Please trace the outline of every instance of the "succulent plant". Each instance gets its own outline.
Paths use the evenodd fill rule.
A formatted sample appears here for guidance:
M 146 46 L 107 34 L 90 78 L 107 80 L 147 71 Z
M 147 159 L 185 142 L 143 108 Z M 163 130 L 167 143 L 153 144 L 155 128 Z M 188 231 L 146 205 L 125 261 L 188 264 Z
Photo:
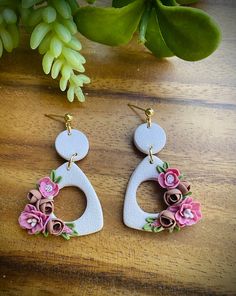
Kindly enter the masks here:
M 205 58 L 215 51 L 220 41 L 220 29 L 214 20 L 202 10 L 180 5 L 191 4 L 198 1 L 194 0 L 112 0 L 112 7 L 97 7 L 93 5 L 80 6 L 76 0 L 0 0 L 0 58 L 5 50 L 10 52 L 19 45 L 19 22 L 21 21 L 30 35 L 30 45 L 32 49 L 37 49 L 42 56 L 42 66 L 45 74 L 50 74 L 53 79 L 59 78 L 59 86 L 62 91 L 67 90 L 67 98 L 71 103 L 76 96 L 82 103 L 85 99 L 82 89 L 84 84 L 90 83 L 90 79 L 84 74 L 80 74 L 85 71 L 84 65 L 86 61 L 80 51 L 82 47 L 77 35 L 78 31 L 90 40 L 112 46 L 128 43 L 132 38 L 134 33 L 138 31 L 140 43 L 144 44 L 156 57 L 161 58 L 175 56 L 188 61 L 196 61 Z M 93 4 L 96 0 L 85 0 L 89 4 Z

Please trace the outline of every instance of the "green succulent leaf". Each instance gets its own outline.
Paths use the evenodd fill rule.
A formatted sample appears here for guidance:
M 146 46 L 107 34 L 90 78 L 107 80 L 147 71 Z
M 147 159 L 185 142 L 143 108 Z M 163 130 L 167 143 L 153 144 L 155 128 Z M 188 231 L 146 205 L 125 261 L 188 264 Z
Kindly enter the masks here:
M 198 0 L 176 0 L 176 2 L 182 5 L 186 5 L 191 4 L 198 2 Z
M 125 6 L 137 0 L 113 0 L 112 2 L 112 6 L 118 8 L 124 7 Z
M 142 15 L 139 26 L 139 41 L 144 44 L 146 41 L 146 34 L 147 28 L 152 11 L 152 3 L 150 2 L 148 2 Z
M 128 43 L 131 39 L 138 26 L 140 19 L 144 9 L 144 4 L 145 0 L 137 0 L 124 7 L 120 8 L 109 8 L 89 7 L 89 6 L 80 8 L 75 16 L 75 21 L 80 32 L 82 34 L 89 39 L 104 44 L 114 46 Z
M 77 10 L 78 12 L 79 6 L 79 5 L 77 1 L 75 0 L 67 0 L 67 2 L 69 5 L 71 9 L 72 15 L 76 14 Z
M 156 10 L 162 35 L 169 49 L 177 56 L 188 61 L 196 61 L 205 58 L 215 51 L 220 41 L 220 31 L 218 26 L 210 16 L 204 12 L 198 9 L 188 7 L 174 6 L 166 6 L 162 4 L 160 0 L 155 0 L 156 6 Z
M 179 4 L 174 0 L 160 0 L 163 2 L 161 3 L 167 6 L 176 6 Z
M 40 0 L 22 0 L 22 7 L 25 8 L 29 8 L 36 4 L 41 3 L 39 2 L 43 2 Z
M 96 0 L 86 0 L 87 3 L 92 4 L 96 2 Z

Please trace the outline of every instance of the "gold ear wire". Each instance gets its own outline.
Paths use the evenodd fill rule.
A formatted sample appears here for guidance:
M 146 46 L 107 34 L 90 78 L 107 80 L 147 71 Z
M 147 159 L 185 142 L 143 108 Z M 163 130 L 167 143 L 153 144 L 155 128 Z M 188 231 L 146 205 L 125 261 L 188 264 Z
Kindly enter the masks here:
M 151 118 L 154 114 L 154 110 L 151 108 L 149 108 L 145 109 L 135 105 L 131 104 L 128 103 L 128 106 L 132 109 L 134 108 L 144 111 L 144 112 L 146 116 L 147 127 L 150 128 L 151 126 Z
M 70 113 L 66 113 L 64 116 L 60 115 L 52 114 L 45 114 L 45 116 L 49 118 L 57 121 L 62 122 L 61 120 L 57 119 L 58 118 L 64 118 L 65 125 L 67 129 L 68 133 L 68 135 L 71 135 L 71 131 L 72 127 L 71 125 L 73 118 L 73 117 Z

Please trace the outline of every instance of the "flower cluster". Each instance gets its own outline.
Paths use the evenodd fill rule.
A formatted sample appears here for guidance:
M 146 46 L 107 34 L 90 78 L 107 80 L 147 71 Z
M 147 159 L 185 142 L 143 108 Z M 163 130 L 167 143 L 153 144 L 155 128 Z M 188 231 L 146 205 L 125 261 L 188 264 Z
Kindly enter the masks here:
M 167 189 L 163 197 L 164 201 L 168 207 L 164 210 L 155 218 L 150 217 L 146 218 L 146 223 L 142 228 L 147 231 L 159 232 L 164 230 L 168 230 L 171 232 L 174 230 L 179 230 L 186 226 L 190 226 L 197 223 L 202 217 L 200 203 L 193 200 L 190 196 L 192 193 L 190 190 L 191 185 L 188 181 L 182 180 L 183 178 L 178 169 L 174 168 L 170 168 L 168 163 L 164 162 L 162 166 L 157 166 L 157 170 L 159 174 L 157 180 L 161 187 Z
M 78 235 L 74 228 L 73 224 L 64 223 L 62 220 L 53 217 L 54 207 L 54 203 L 53 199 L 59 192 L 59 188 L 58 184 L 62 178 L 61 176 L 57 177 L 55 175 L 55 171 L 52 171 L 50 177 L 45 177 L 41 179 L 38 183 L 38 189 L 31 189 L 27 195 L 27 198 L 29 203 L 25 206 L 24 210 L 19 217 L 19 223 L 22 228 L 27 230 L 29 234 L 37 234 L 42 233 L 46 238 L 50 234 L 58 236 L 61 236 L 66 239 L 70 239 L 70 237 Z

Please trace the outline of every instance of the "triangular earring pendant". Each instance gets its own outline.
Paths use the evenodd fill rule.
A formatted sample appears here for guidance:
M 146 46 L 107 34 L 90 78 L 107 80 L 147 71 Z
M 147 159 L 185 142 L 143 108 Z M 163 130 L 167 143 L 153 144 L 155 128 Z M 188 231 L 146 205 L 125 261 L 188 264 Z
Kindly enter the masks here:
M 66 121 L 66 125 L 67 129 L 59 134 L 56 139 L 55 148 L 59 155 L 68 161 L 55 170 L 52 170 L 50 176 L 44 177 L 36 184 L 36 188 L 31 190 L 27 195 L 28 203 L 22 213 L 20 214 L 19 221 L 20 226 L 30 234 L 41 234 L 47 237 L 51 235 L 60 236 L 67 240 L 71 238 L 90 234 L 99 231 L 103 228 L 103 214 L 101 205 L 94 189 L 87 177 L 75 163 L 77 161 L 85 157 L 89 150 L 89 143 L 87 137 L 81 132 L 71 128 L 70 122 L 72 117 L 70 115 Z M 63 221 L 54 215 L 54 198 L 60 198 L 60 189 L 70 186 L 77 187 L 83 191 L 87 200 L 87 205 L 84 213 L 76 221 Z
M 135 130 L 134 137 L 135 146 L 142 152 L 147 155 L 141 162 L 134 171 L 129 181 L 126 192 L 125 197 L 123 215 L 124 224 L 129 227 L 139 230 L 153 232 L 160 232 L 167 229 L 169 232 L 178 231 L 187 226 L 190 226 L 197 223 L 202 216 L 199 202 L 193 200 L 191 196 L 190 184 L 183 176 L 177 168 L 170 167 L 168 163 L 163 161 L 154 155 L 160 151 L 165 146 L 166 140 L 166 135 L 163 129 L 157 124 L 151 122 L 151 117 L 154 112 L 151 108 L 144 109 L 131 105 L 132 107 L 144 110 L 147 117 L 147 124 L 142 124 Z M 142 210 L 138 204 L 137 199 L 137 190 L 140 184 L 151 179 L 158 184 L 157 185 L 166 190 L 162 197 L 167 207 L 158 213 L 149 213 Z

